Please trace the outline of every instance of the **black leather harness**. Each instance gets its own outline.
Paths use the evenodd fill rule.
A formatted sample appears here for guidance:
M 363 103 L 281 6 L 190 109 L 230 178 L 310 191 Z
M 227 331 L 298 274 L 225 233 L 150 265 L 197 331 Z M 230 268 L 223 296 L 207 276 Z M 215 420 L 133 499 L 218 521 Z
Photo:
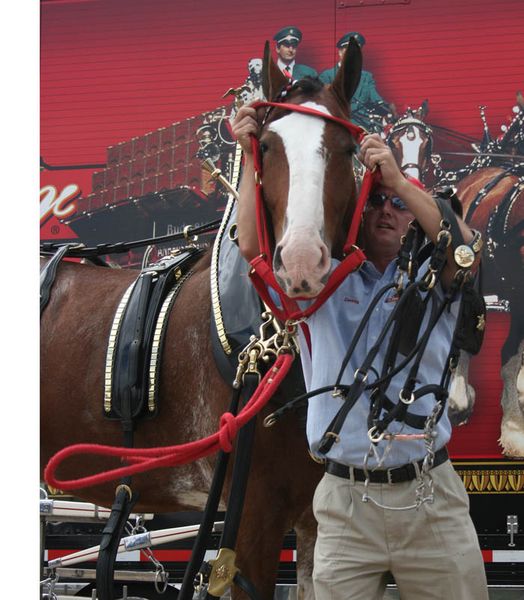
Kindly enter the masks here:
M 167 316 L 184 282 L 191 274 L 190 269 L 202 254 L 203 250 L 193 247 L 188 247 L 143 270 L 124 296 L 123 301 L 113 323 L 112 333 L 116 334 L 116 339 L 110 341 L 106 366 L 106 391 L 104 401 L 104 413 L 107 418 L 121 420 L 125 429 L 132 427 L 132 423 L 141 417 L 153 417 L 158 410 L 157 399 L 158 366 L 163 344 Z

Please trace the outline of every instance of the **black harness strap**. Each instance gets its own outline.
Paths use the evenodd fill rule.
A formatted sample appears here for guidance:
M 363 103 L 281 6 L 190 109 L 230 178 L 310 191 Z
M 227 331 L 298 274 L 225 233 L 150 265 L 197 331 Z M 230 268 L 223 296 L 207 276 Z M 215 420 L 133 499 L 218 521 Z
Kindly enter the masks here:
M 149 403 L 151 382 L 150 373 L 151 355 L 159 314 L 163 303 L 169 293 L 177 294 L 184 280 L 184 276 L 204 251 L 190 247 L 142 271 L 132 289 L 119 325 L 112 359 L 111 380 L 111 398 L 110 407 L 105 404 L 105 417 L 121 420 L 125 431 L 133 428 L 134 421 L 143 416 L 151 417 L 157 413 L 157 402 Z
M 218 455 L 214 470 L 213 478 L 208 496 L 201 523 L 193 546 L 190 560 L 185 570 L 183 580 L 177 600 L 189 600 L 193 598 L 195 581 L 197 574 L 202 567 L 206 573 L 207 577 L 212 569 L 206 570 L 203 563 L 206 550 L 208 549 L 214 522 L 215 521 L 224 484 L 230 453 L 221 450 Z M 229 411 L 231 414 L 236 415 L 238 411 L 241 389 L 237 389 L 233 391 Z
M 44 266 L 40 273 L 40 316 L 42 314 L 49 301 L 52 286 L 55 280 L 58 266 L 62 259 L 68 252 L 70 248 L 74 246 L 74 244 L 65 244 L 59 248 L 49 261 Z
M 127 484 L 123 484 L 117 488 L 115 500 L 111 508 L 111 512 L 106 525 L 103 530 L 100 545 L 100 549 L 96 567 L 96 580 L 97 598 L 100 600 L 114 600 L 114 574 L 115 562 L 120 542 L 128 519 L 133 507 L 138 499 L 138 494 L 132 493 L 129 486 L 130 482 L 130 477 Z
M 218 598 L 223 594 L 215 595 L 211 589 L 219 577 L 215 576 L 221 563 L 221 550 L 232 553 L 236 545 L 246 492 L 256 425 L 256 418 L 252 418 L 239 432 L 236 446 L 231 488 L 229 494 L 223 532 L 221 537 L 219 554 L 215 560 L 208 562 L 202 562 L 222 491 L 229 455 L 221 451 L 216 465 L 212 484 L 203 519 L 193 550 L 191 560 L 186 570 L 179 598 L 183 600 L 188 600 L 193 594 L 192 584 L 196 587 L 206 584 L 211 584 L 206 598 Z M 259 378 L 256 373 L 245 373 L 242 387 L 239 392 L 234 392 L 231 407 L 236 413 L 240 399 L 243 405 L 251 398 L 258 386 Z M 237 569 L 232 580 L 254 600 L 258 600 L 258 595 L 253 585 Z M 227 580 L 223 582 L 223 587 L 230 587 Z M 196 572 L 200 563 L 200 570 Z

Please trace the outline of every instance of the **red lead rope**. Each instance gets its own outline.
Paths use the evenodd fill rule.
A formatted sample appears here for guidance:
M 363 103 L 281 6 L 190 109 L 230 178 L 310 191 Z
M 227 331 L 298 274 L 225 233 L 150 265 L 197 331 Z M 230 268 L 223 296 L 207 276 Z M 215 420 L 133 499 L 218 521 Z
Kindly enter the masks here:
M 229 453 L 233 447 L 232 443 L 238 430 L 257 414 L 265 406 L 287 374 L 293 361 L 293 354 L 280 354 L 274 365 L 264 376 L 255 392 L 237 416 L 227 413 L 223 414 L 220 420 L 220 428 L 216 433 L 200 440 L 173 446 L 153 448 L 131 448 L 92 444 L 78 444 L 67 447 L 58 452 L 51 458 L 44 471 L 45 481 L 50 485 L 62 490 L 72 490 L 96 485 L 124 477 L 162 467 L 175 466 L 192 462 L 222 449 Z M 118 457 L 130 464 L 94 475 L 72 480 L 62 480 L 57 478 L 55 474 L 60 464 L 66 459 L 75 455 L 97 455 Z
M 343 250 L 346 256 L 331 274 L 323 290 L 307 308 L 302 311 L 296 300 L 288 298 L 275 279 L 272 267 L 272 257 L 262 190 L 262 163 L 258 139 L 252 136 L 252 144 L 255 173 L 257 230 L 260 254 L 251 261 L 252 268 L 250 276 L 258 294 L 281 321 L 294 320 L 308 317 L 320 307 L 338 287 L 347 275 L 359 267 L 366 258 L 362 250 L 355 245 L 363 210 L 371 189 L 379 174 L 366 170 L 348 234 Z M 349 131 L 359 144 L 366 134 L 365 130 L 348 121 L 302 105 L 272 102 L 258 102 L 251 105 L 256 109 L 262 107 L 276 107 L 293 112 L 297 112 L 335 122 Z M 279 296 L 282 308 L 276 305 L 268 289 L 272 287 Z
M 72 490 L 96 485 L 162 467 L 174 466 L 189 463 L 216 452 L 221 449 L 230 453 L 237 431 L 259 412 L 265 406 L 287 374 L 293 361 L 293 354 L 280 354 L 274 365 L 265 375 L 254 394 L 237 416 L 227 413 L 222 415 L 218 432 L 200 440 L 174 446 L 151 448 L 131 448 L 92 444 L 79 444 L 68 446 L 55 454 L 45 468 L 44 477 L 48 484 L 62 490 Z M 296 301 L 288 298 L 277 283 L 273 273 L 269 239 L 262 198 L 261 179 L 262 172 L 258 144 L 254 138 L 253 142 L 257 180 L 257 226 L 261 255 L 253 260 L 251 277 L 259 295 L 282 321 L 308 316 L 318 309 L 349 273 L 356 269 L 365 259 L 363 252 L 354 246 L 361 215 L 375 176 L 367 170 L 344 249 L 347 256 L 333 272 L 322 292 L 306 310 L 300 310 Z M 93 455 L 118 457 L 128 465 L 93 475 L 71 480 L 59 480 L 55 474 L 61 462 L 74 455 Z M 277 103 L 261 102 L 252 106 L 275 106 L 324 118 L 338 123 L 350 131 L 360 143 L 365 131 L 349 122 L 303 106 Z M 276 307 L 268 291 L 268 285 L 278 292 L 282 302 L 283 310 Z

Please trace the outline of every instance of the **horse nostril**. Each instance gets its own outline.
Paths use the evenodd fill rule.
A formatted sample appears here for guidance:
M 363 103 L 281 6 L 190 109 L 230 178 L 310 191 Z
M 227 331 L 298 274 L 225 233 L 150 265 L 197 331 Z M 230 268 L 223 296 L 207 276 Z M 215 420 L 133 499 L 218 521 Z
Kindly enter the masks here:
M 321 257 L 318 264 L 318 268 L 323 270 L 327 267 L 329 258 L 329 254 L 327 249 L 323 244 L 320 249 L 321 253 Z
M 282 256 L 281 258 L 282 250 L 282 246 L 278 245 L 274 253 L 273 265 L 275 269 L 279 270 L 283 267 Z

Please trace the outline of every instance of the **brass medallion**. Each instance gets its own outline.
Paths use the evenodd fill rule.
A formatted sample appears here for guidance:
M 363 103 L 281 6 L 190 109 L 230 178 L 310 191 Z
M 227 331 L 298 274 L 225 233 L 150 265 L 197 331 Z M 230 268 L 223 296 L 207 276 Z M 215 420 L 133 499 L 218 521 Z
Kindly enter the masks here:
M 455 261 L 460 267 L 465 268 L 469 268 L 473 264 L 475 259 L 475 255 L 473 251 L 470 246 L 464 244 L 457 247 L 454 252 L 454 257 Z

